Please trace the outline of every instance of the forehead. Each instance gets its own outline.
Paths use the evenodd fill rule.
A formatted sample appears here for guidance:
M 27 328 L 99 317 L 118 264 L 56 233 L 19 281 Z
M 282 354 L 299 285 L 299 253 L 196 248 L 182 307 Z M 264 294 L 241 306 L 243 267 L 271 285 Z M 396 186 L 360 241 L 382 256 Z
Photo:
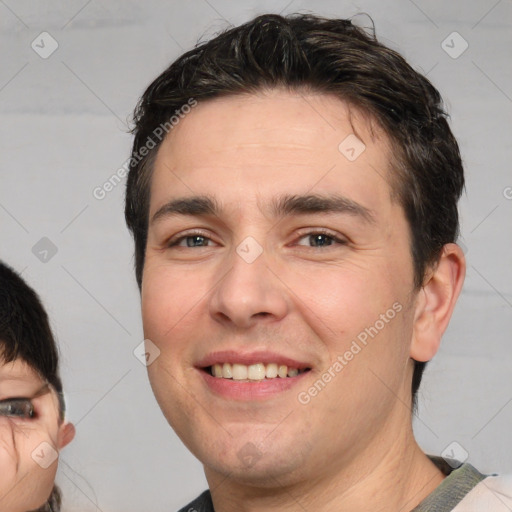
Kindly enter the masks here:
M 368 189 L 373 190 L 382 202 L 390 202 L 391 192 L 387 177 L 389 173 L 391 149 L 388 137 L 370 117 L 332 95 L 281 90 L 277 89 L 258 93 L 230 96 L 201 102 L 180 120 L 161 145 L 156 158 L 151 192 L 152 214 L 164 195 L 192 195 L 196 193 L 205 193 L 239 201 L 241 196 L 267 198 L 282 190 L 303 194 L 307 191 L 326 192 L 351 190 L 353 196 L 368 196 Z
M 38 382 L 43 381 L 36 370 L 23 360 L 18 358 L 13 361 L 6 362 L 4 358 L 0 356 L 0 384 L 5 381 L 34 382 Z

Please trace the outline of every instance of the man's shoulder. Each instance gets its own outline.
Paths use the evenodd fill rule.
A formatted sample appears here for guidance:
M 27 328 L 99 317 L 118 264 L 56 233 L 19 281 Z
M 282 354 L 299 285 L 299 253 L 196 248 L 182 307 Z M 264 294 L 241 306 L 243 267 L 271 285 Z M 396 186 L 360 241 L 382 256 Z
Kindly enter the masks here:
M 502 475 L 498 476 L 488 476 L 477 484 L 460 502 L 453 510 L 453 512 L 483 512 L 487 511 L 498 512 L 510 512 L 512 509 L 512 475 Z
M 507 476 L 487 475 L 481 473 L 468 463 L 462 464 L 456 461 L 430 456 L 432 461 L 446 476 L 443 482 L 415 508 L 413 512 L 491 512 L 510 512 L 512 508 L 512 475 Z
M 214 512 L 213 504 L 211 499 L 211 495 L 209 490 L 205 490 L 201 495 L 184 507 L 179 510 L 179 512 Z

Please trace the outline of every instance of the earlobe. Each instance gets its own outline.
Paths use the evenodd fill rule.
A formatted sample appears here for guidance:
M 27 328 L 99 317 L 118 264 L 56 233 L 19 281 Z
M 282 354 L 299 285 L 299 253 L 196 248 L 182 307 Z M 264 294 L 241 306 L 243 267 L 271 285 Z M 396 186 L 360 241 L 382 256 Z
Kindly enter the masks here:
M 430 273 L 418 295 L 416 303 L 410 357 L 417 361 L 428 361 L 432 359 L 440 346 L 441 338 L 447 327 L 462 287 L 465 275 L 466 265 L 462 250 L 458 245 L 451 243 L 444 246 L 437 265 Z
M 76 431 L 74 425 L 69 422 L 65 422 L 60 426 L 59 437 L 59 449 L 63 448 L 67 445 L 74 439 Z

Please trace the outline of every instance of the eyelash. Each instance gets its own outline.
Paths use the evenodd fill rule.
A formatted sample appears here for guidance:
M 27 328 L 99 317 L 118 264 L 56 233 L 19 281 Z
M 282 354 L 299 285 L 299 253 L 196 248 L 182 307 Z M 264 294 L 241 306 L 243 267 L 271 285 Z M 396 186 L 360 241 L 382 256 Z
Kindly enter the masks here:
M 324 228 L 317 228 L 300 234 L 299 239 L 300 240 L 306 237 L 310 237 L 316 235 L 322 235 L 327 237 L 331 239 L 335 243 L 342 245 L 347 245 L 347 240 L 339 237 L 334 233 Z M 308 248 L 314 249 L 318 249 L 322 247 L 311 246 Z M 331 247 L 330 245 L 327 247 Z
M 193 238 L 191 237 L 199 236 L 209 240 L 211 240 L 211 238 L 207 236 L 208 235 L 204 232 L 198 231 L 193 231 L 183 235 L 182 235 L 178 237 L 174 237 L 170 239 L 167 243 L 167 247 L 169 248 L 178 246 L 179 243 L 188 238 Z
M 297 240 L 300 240 L 308 236 L 321 235 L 331 238 L 330 239 L 334 242 L 340 245 L 345 245 L 348 243 L 347 240 L 341 239 L 334 233 L 324 228 L 316 228 L 309 231 L 301 233 Z M 182 236 L 171 238 L 167 244 L 167 248 L 177 247 L 180 243 L 188 238 L 196 237 L 198 236 L 210 241 L 212 240 L 205 232 L 197 231 L 193 231 Z M 321 247 L 317 247 L 309 246 L 313 249 L 317 249 Z M 195 246 L 198 247 L 208 247 L 206 246 Z M 191 247 L 185 247 L 188 248 L 194 248 L 193 246 Z M 327 246 L 330 247 L 331 245 Z

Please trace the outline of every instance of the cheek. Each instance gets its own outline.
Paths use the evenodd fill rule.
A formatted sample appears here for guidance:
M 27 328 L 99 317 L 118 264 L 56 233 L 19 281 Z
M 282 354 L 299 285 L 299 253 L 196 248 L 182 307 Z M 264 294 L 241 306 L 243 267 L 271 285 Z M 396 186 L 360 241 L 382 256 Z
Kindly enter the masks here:
M 201 279 L 199 272 L 187 270 L 175 265 L 155 264 L 150 258 L 146 265 L 142 286 L 141 298 L 142 314 L 145 336 L 156 343 L 159 339 L 172 337 L 172 331 L 181 327 L 182 323 L 187 322 L 189 316 L 194 315 L 194 309 L 200 300 L 207 292 L 206 279 Z
M 18 458 L 14 445 L 14 435 L 11 422 L 5 418 L 1 417 L 0 420 L 0 467 L 2 476 L 0 479 L 0 497 L 7 493 L 8 488 L 7 486 L 12 482 L 16 474 L 16 470 L 18 463 Z
M 346 262 L 339 264 L 328 265 L 308 271 L 290 272 L 283 278 L 297 299 L 295 303 L 303 316 L 308 319 L 308 323 L 330 338 L 337 339 L 343 342 L 348 337 L 355 336 L 378 320 L 380 314 L 386 312 L 398 298 L 398 294 L 391 283 L 383 277 L 385 273 L 380 270 L 373 260 L 366 263 L 359 263 Z
M 19 497 L 24 500 L 27 499 L 26 505 L 29 506 L 29 510 L 32 510 L 42 506 L 48 499 L 54 486 L 55 479 L 57 468 L 57 462 L 54 462 L 51 466 L 45 469 L 39 467 L 35 467 L 32 472 L 27 478 L 28 482 L 27 482 L 25 491 Z M 24 498 L 29 495 L 29 498 Z
M 40 443 L 45 442 L 55 446 L 52 435 L 48 434 L 43 428 L 32 425 L 27 425 L 25 421 L 0 418 L 0 468 L 1 472 L 0 485 L 0 497 L 5 495 L 6 503 L 2 500 L 2 505 L 9 506 L 9 510 L 32 510 L 41 506 L 47 499 L 53 487 L 57 468 L 57 460 L 53 451 Z M 41 464 L 37 464 L 34 458 L 40 455 Z
M 387 392 L 377 376 L 389 383 L 391 388 L 398 389 L 405 370 L 408 357 L 411 330 L 410 313 L 406 307 L 408 279 L 395 280 L 391 271 L 392 265 L 372 259 L 368 264 L 359 264 L 346 263 L 296 275 L 288 274 L 289 285 L 296 297 L 301 297 L 295 303 L 308 325 L 322 341 L 328 354 L 323 371 L 327 371 L 336 361 L 342 365 L 330 370 L 338 384 L 331 387 L 332 391 L 336 389 L 341 393 L 332 403 L 360 401 L 362 407 L 367 399 Z M 357 390 L 357 394 L 348 399 L 343 393 L 348 389 Z M 365 397 L 360 400 L 356 397 Z
M 181 396 L 184 377 L 183 370 L 190 358 L 191 335 L 197 328 L 197 322 L 194 316 L 197 307 L 200 307 L 190 278 L 177 271 L 169 266 L 161 265 L 155 266 L 150 262 L 144 274 L 141 299 L 144 334 L 145 339 L 149 339 L 159 351 L 156 358 L 148 367 L 148 373 L 151 385 L 159 403 L 165 409 L 164 404 L 169 401 L 173 402 Z M 151 353 L 151 345 L 146 345 L 147 349 Z

